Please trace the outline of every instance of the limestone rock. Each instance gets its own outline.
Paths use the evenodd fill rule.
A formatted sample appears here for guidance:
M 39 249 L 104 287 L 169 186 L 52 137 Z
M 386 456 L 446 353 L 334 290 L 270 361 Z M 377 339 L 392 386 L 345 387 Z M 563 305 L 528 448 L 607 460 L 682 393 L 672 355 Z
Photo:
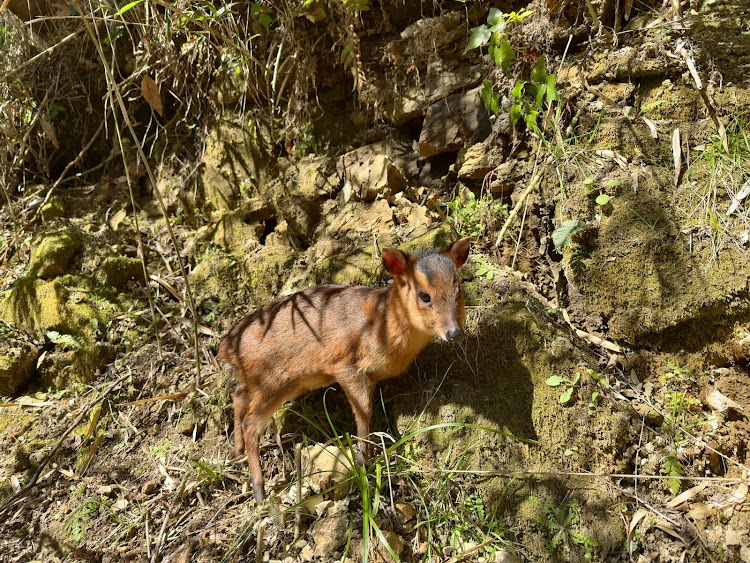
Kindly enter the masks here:
M 320 221 L 322 203 L 338 191 L 338 181 L 332 173 L 334 169 L 334 162 L 326 157 L 316 157 L 312 156 L 304 159 L 288 170 L 282 188 L 275 193 L 274 202 L 279 216 L 286 221 L 290 235 L 299 240 L 304 246 L 308 246 L 312 240 L 312 236 Z
M 430 106 L 425 117 L 419 141 L 419 153 L 425 159 L 444 152 L 458 151 L 464 144 L 483 140 L 490 133 L 490 122 L 486 111 L 482 103 L 479 87 L 466 92 L 453 95 Z
M 315 543 L 313 554 L 314 556 L 328 559 L 336 550 L 346 542 L 349 534 L 349 522 L 350 516 L 348 502 L 343 500 L 335 503 L 327 510 L 325 516 L 315 522 L 310 528 L 309 533 Z
M 494 145 L 490 146 L 487 142 L 481 142 L 468 147 L 460 157 L 460 166 L 457 177 L 461 180 L 483 180 L 485 176 L 503 162 L 504 155 L 501 147 Z
M 54 331 L 75 336 L 85 344 L 96 342 L 98 333 L 109 325 L 120 311 L 120 304 L 89 277 L 68 275 L 51 281 L 38 280 L 27 278 L 20 279 L 12 286 L 8 295 L 0 303 L 0 318 L 40 337 L 44 337 L 46 331 Z
M 18 388 L 33 377 L 36 370 L 36 363 L 40 353 L 39 349 L 33 342 L 30 336 L 6 322 L 0 321 L 0 395 L 11 395 L 16 392 Z
M 381 196 L 386 199 L 406 188 L 408 183 L 408 177 L 417 171 L 410 169 L 413 158 L 410 147 L 394 143 L 377 143 L 361 147 L 340 157 L 336 166 L 338 176 L 345 179 L 339 200 L 345 203 L 353 199 L 370 202 Z
M 353 485 L 349 480 L 351 473 L 351 462 L 348 457 L 350 454 L 341 450 L 335 446 L 323 446 L 319 444 L 314 444 L 304 449 L 302 455 L 303 473 L 310 476 L 312 483 L 320 492 L 340 484 L 329 494 L 338 500 L 353 490 Z
M 59 197 L 53 196 L 42 206 L 41 213 L 42 218 L 44 221 L 48 221 L 63 217 L 65 214 L 65 208 L 63 202 Z
M 93 382 L 99 374 L 98 372 L 114 359 L 115 351 L 111 345 L 101 342 L 97 342 L 90 345 L 86 345 L 76 350 L 55 351 L 47 353 L 41 361 L 38 368 L 38 379 L 43 386 L 58 389 L 62 389 L 75 384 L 85 384 Z
M 38 235 L 32 242 L 32 250 L 28 270 L 29 276 L 47 279 L 59 276 L 72 270 L 74 259 L 81 251 L 83 247 L 83 241 L 82 234 L 79 229 L 67 225 Z

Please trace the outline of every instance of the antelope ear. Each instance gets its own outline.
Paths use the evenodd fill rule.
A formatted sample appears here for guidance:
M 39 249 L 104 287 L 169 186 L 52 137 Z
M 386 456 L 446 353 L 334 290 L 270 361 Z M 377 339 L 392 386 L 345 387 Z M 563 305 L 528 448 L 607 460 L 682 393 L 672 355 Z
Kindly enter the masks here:
M 411 256 L 408 254 L 393 248 L 385 248 L 382 252 L 382 261 L 387 271 L 394 277 L 401 276 L 407 273 L 407 272 L 411 266 Z
M 464 237 L 456 242 L 449 248 L 443 251 L 443 254 L 452 260 L 458 270 L 466 261 L 468 257 L 470 248 L 470 244 L 472 240 L 471 237 Z

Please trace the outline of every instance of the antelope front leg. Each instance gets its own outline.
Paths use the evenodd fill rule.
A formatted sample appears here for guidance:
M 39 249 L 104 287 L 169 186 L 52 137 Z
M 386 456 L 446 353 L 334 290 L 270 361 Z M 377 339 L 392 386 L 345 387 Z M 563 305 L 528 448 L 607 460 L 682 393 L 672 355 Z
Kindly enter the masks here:
M 369 461 L 372 449 L 369 440 L 373 407 L 373 397 L 374 385 L 365 374 L 353 371 L 337 379 L 346 394 L 354 413 L 359 441 L 359 447 L 356 456 L 357 462 L 364 467 Z

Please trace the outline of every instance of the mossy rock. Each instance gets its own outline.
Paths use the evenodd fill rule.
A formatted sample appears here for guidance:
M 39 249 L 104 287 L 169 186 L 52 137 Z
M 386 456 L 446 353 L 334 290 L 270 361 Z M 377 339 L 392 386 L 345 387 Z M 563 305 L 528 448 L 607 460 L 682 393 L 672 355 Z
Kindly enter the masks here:
M 121 256 L 112 256 L 104 259 L 99 269 L 103 281 L 107 286 L 117 290 L 122 290 L 128 281 L 135 280 L 144 284 L 143 266 L 140 259 Z
M 65 216 L 65 207 L 63 201 L 59 197 L 53 196 L 41 207 L 41 215 L 43 220 L 48 221 L 63 217 Z
M 286 280 L 297 257 L 297 253 L 289 247 L 279 245 L 261 247 L 258 251 L 248 256 L 244 265 L 247 277 L 247 287 L 258 304 L 265 302 L 277 296 Z
M 71 226 L 64 226 L 54 230 L 45 232 L 35 237 L 32 243 L 32 249 L 28 269 L 28 276 L 44 279 L 50 279 L 72 271 L 74 259 L 83 249 L 83 237 L 80 230 Z
M 39 366 L 38 373 L 40 383 L 44 386 L 60 389 L 76 385 L 90 383 L 95 380 L 100 370 L 114 359 L 115 351 L 114 347 L 105 343 L 95 343 L 76 350 L 51 352 L 46 355 Z
M 30 335 L 5 322 L 0 321 L 0 395 L 12 395 L 25 383 L 34 376 L 36 369 L 36 363 L 40 353 L 40 349 L 34 343 Z
M 42 338 L 47 330 L 75 336 L 86 344 L 95 343 L 100 332 L 104 332 L 107 327 L 121 310 L 121 305 L 113 294 L 97 285 L 93 279 L 87 276 L 78 276 L 68 275 L 54 280 L 48 281 L 26 277 L 18 280 L 11 288 L 8 295 L 0 303 L 0 318 Z

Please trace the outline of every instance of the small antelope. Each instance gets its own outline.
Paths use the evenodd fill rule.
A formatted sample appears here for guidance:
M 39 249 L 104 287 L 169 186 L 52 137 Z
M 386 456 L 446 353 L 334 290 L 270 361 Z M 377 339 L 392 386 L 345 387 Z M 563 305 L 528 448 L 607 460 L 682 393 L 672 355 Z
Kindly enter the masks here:
M 235 324 L 220 343 L 218 357 L 231 364 L 239 381 L 234 393 L 235 453 L 238 457 L 246 453 L 256 500 L 261 503 L 265 498 L 264 480 L 259 458 L 259 441 L 268 421 L 282 403 L 310 391 L 336 383 L 340 385 L 352 406 L 360 439 L 357 460 L 363 466 L 371 451 L 368 443 L 373 405 L 373 392 L 378 381 L 400 375 L 435 335 L 449 342 L 462 336 L 465 319 L 464 300 L 461 294 L 457 272 L 469 255 L 470 238 L 463 238 L 447 249 L 411 254 L 388 247 L 382 251 L 383 264 L 394 280 L 393 285 L 383 289 L 342 285 L 326 285 L 310 288 L 270 302 Z

